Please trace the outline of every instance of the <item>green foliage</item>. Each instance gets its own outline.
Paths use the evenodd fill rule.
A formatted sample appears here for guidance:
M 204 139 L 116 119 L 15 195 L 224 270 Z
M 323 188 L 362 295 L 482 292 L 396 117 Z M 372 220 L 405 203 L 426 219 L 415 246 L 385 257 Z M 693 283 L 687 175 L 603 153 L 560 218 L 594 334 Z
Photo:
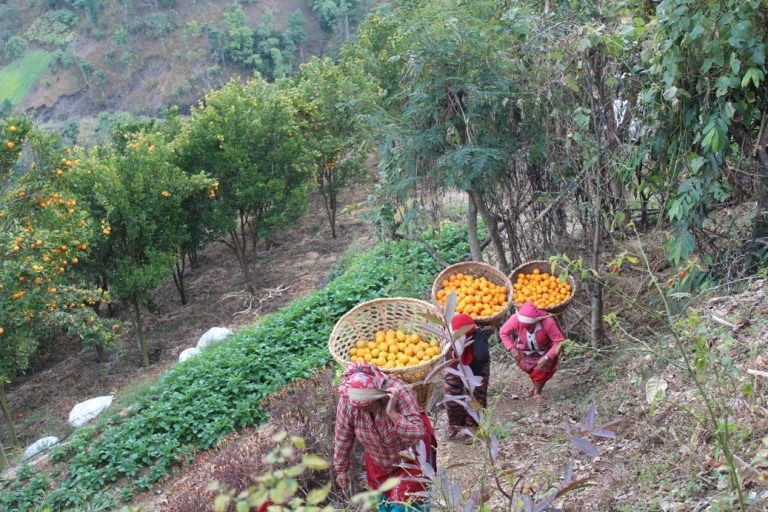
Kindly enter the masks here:
M 764 123 L 766 90 L 764 84 L 766 69 L 765 55 L 768 33 L 761 1 L 692 2 L 681 0 L 664 0 L 657 7 L 657 24 L 644 50 L 649 79 L 642 96 L 648 110 L 647 121 L 653 133 L 649 143 L 653 156 L 666 164 L 669 183 L 674 189 L 666 208 L 669 220 L 675 228 L 675 235 L 670 239 L 668 249 L 670 258 L 675 264 L 688 258 L 697 247 L 697 239 L 712 208 L 731 198 L 734 186 L 741 187 L 740 182 L 728 179 L 726 168 L 750 165 L 739 160 L 739 152 L 746 152 L 753 146 Z
M 28 93 L 34 87 L 38 80 L 46 71 L 54 56 L 45 50 L 34 50 L 25 53 L 23 57 L 0 69 L 0 99 L 9 99 L 11 103 L 18 104 Z
M 30 468 L 27 464 L 23 464 L 18 471 L 15 480 L 11 481 L 0 480 L 0 487 L 3 491 L 0 495 L 0 504 L 3 510 L 33 510 L 34 505 L 38 504 L 51 487 L 51 480 L 47 475 Z
M 22 57 L 28 48 L 28 43 L 23 37 L 17 36 L 11 36 L 5 43 L 2 54 L 11 60 Z
M 88 204 L 93 217 L 100 219 L 103 240 L 98 244 L 110 246 L 111 257 L 98 263 L 104 267 L 117 297 L 143 303 L 157 286 L 168 274 L 184 236 L 182 202 L 199 190 L 206 190 L 211 181 L 201 174 L 188 176 L 172 164 L 171 149 L 158 133 L 139 133 L 128 143 L 124 152 L 110 152 L 107 148 L 90 155 L 90 160 L 71 177 L 72 184 L 78 191 L 84 204 Z
M 326 344 L 335 322 L 350 309 L 361 302 L 384 296 L 426 296 L 432 280 L 441 268 L 422 246 L 406 242 L 383 244 L 374 250 L 360 254 L 349 264 L 347 272 L 330 283 L 327 287 L 293 303 L 254 326 L 242 329 L 227 342 L 172 368 L 140 402 L 135 413 L 124 419 L 114 417 L 98 432 L 93 429 L 79 429 L 68 442 L 54 451 L 55 460 L 69 459 L 67 477 L 44 501 L 55 510 L 72 506 L 75 495 L 83 500 L 122 477 L 128 477 L 139 490 L 148 488 L 195 449 L 209 449 L 225 435 L 235 430 L 265 420 L 265 413 L 259 405 L 262 400 L 283 386 L 297 379 L 308 377 L 313 369 L 326 364 L 330 358 Z M 465 234 L 456 227 L 448 226 L 438 236 L 424 235 L 442 257 L 452 262 L 463 260 L 468 250 L 464 242 Z
M 193 110 L 179 138 L 178 151 L 179 165 L 188 172 L 203 168 L 218 181 L 219 186 L 216 210 L 218 233 L 237 231 L 236 219 L 247 222 L 247 227 L 255 240 L 271 238 L 276 229 L 283 229 L 299 218 L 305 210 L 310 174 L 306 164 L 308 159 L 294 102 L 288 93 L 257 78 L 244 85 L 234 80 L 218 91 L 206 96 L 205 104 Z
M 228 40 L 225 50 L 226 56 L 237 63 L 242 64 L 251 69 L 256 69 L 260 60 L 253 55 L 253 49 L 254 41 L 253 30 L 248 26 L 245 11 L 239 6 L 230 6 L 225 9 L 223 14 L 228 36 Z
M 292 43 L 294 48 L 297 47 L 301 47 L 306 37 L 306 27 L 307 21 L 303 14 L 300 10 L 296 10 L 288 17 L 286 32 L 286 39 Z
M 36 41 L 49 45 L 63 46 L 75 40 L 76 36 L 72 30 L 78 21 L 78 17 L 74 12 L 64 9 L 61 9 L 47 12 L 45 17 L 37 18 L 28 29 L 25 35 L 29 40 Z
M 365 174 L 366 146 L 362 143 L 364 131 L 360 116 L 373 105 L 374 87 L 369 78 L 361 72 L 359 67 L 336 65 L 328 59 L 314 59 L 302 66 L 293 83 L 302 99 L 299 115 L 304 119 L 303 127 L 307 148 L 313 163 L 316 182 L 325 202 L 326 211 L 334 238 L 338 194 L 349 184 Z
M 349 16 L 359 5 L 366 3 L 361 0 L 310 0 L 309 3 L 312 9 L 318 16 L 322 26 L 326 29 L 332 29 L 336 27 L 338 22 Z
M 70 173 L 77 165 L 59 145 L 57 136 L 36 130 L 30 121 L 24 118 L 0 120 L 0 131 L 4 140 L 0 153 L 0 291 L 3 297 L 0 303 L 0 380 L 5 382 L 27 367 L 29 359 L 41 342 L 48 339 L 57 330 L 77 336 L 86 344 L 102 345 L 114 339 L 112 332 L 87 304 L 99 298 L 99 292 L 81 285 L 72 272 L 88 255 L 86 248 L 93 233 L 91 219 L 87 211 L 81 207 L 72 191 L 66 188 L 64 175 Z M 29 160 L 21 160 L 24 145 L 29 147 Z

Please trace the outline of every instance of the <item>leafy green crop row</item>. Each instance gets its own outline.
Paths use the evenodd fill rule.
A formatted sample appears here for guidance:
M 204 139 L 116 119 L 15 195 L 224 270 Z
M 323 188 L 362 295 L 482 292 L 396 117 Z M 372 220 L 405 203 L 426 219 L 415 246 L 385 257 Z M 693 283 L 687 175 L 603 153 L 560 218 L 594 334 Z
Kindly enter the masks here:
M 421 246 L 406 242 L 380 244 L 377 248 L 352 259 L 343 273 L 324 288 L 267 317 L 257 325 L 242 329 L 226 343 L 171 369 L 139 403 L 135 413 L 124 419 L 114 416 L 101 428 L 83 428 L 70 441 L 53 452 L 54 459 L 69 464 L 59 488 L 49 492 L 44 478 L 26 476 L 26 485 L 6 484 L 0 503 L 8 509 L 40 504 L 56 510 L 81 505 L 84 496 L 104 496 L 98 492 L 125 476 L 137 490 L 145 490 L 194 451 L 208 449 L 224 436 L 237 429 L 262 422 L 266 415 L 258 405 L 266 396 L 298 378 L 307 377 L 313 369 L 328 363 L 327 340 L 334 325 L 341 315 L 361 302 L 384 296 L 424 297 L 441 268 Z M 428 240 L 445 260 L 453 262 L 467 258 L 466 234 L 451 226 Z

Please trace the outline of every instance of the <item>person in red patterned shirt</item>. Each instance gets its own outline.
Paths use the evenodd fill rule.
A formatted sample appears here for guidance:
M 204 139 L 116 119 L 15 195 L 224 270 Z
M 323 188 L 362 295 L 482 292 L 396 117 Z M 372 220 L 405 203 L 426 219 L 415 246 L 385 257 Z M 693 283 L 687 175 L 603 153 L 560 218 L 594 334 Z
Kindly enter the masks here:
M 335 428 L 333 466 L 338 485 L 345 490 L 349 484 L 350 453 L 356 439 L 363 448 L 368 484 L 371 489 L 378 489 L 388 478 L 397 477 L 401 479 L 394 488 L 384 493 L 379 508 L 380 512 L 392 512 L 406 510 L 426 510 L 423 497 L 411 494 L 426 491 L 426 485 L 408 477 L 422 477 L 421 470 L 399 467 L 404 462 L 401 451 L 413 449 L 413 454 L 419 441 L 424 441 L 430 464 L 434 469 L 437 443 L 430 420 L 418 403 L 415 394 L 403 381 L 386 375 L 375 366 L 368 363 L 358 362 L 351 365 L 345 370 L 339 390 L 340 398 L 338 404 Z
M 558 362 L 559 345 L 564 340 L 564 336 L 556 319 L 546 311 L 540 310 L 529 301 L 521 306 L 518 311 L 509 318 L 499 330 L 499 336 L 503 344 L 515 359 L 520 369 L 529 375 L 532 382 L 532 387 L 528 395 L 541 404 L 546 401 L 542 394 L 542 390 L 545 384 L 555 373 Z

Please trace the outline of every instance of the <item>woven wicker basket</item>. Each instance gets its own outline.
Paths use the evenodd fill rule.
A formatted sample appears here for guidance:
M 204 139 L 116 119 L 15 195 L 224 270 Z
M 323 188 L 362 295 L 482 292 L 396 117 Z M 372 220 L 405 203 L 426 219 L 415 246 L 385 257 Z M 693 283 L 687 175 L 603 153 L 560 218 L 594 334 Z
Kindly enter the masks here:
M 433 305 L 425 301 L 408 298 L 381 298 L 362 303 L 347 312 L 339 319 L 331 333 L 328 344 L 329 350 L 335 360 L 345 366 L 349 364 L 349 351 L 359 339 L 373 340 L 376 330 L 400 330 L 412 334 L 418 334 L 425 339 L 431 339 L 435 337 L 434 333 L 417 324 L 430 323 L 423 318 L 424 314 L 441 317 L 440 311 Z M 441 354 L 420 364 L 401 368 L 379 368 L 385 373 L 409 383 L 415 383 L 424 378 L 438 364 L 442 361 L 450 345 L 444 340 L 438 340 L 441 344 Z
M 455 264 L 445 268 L 434 280 L 432 288 L 432 295 L 433 301 L 437 302 L 437 293 L 442 287 L 442 281 L 445 280 L 458 273 L 468 274 L 476 278 L 484 277 L 488 280 L 498 285 L 506 287 L 507 291 L 507 306 L 500 311 L 490 316 L 478 317 L 473 317 L 476 323 L 482 325 L 494 325 L 500 323 L 505 317 L 509 308 L 512 303 L 512 284 L 507 276 L 502 272 L 491 265 L 480 262 L 468 261 Z
M 543 273 L 551 273 L 552 269 L 550 262 L 545 260 L 534 260 L 524 263 L 514 269 L 510 275 L 510 282 L 515 283 L 519 274 L 530 274 L 534 269 L 538 269 Z M 568 275 L 567 280 L 571 288 L 571 293 L 569 297 L 560 303 L 550 307 L 539 307 L 538 309 L 550 312 L 555 315 L 561 314 L 568 306 L 571 302 L 577 290 L 577 282 L 572 275 Z M 564 271 L 559 267 L 555 267 L 555 275 L 562 273 Z

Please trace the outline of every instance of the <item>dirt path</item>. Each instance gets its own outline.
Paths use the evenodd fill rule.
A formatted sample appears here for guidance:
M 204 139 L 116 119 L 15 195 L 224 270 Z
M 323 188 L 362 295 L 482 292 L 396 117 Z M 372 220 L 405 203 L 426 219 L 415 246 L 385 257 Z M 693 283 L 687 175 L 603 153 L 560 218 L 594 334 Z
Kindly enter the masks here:
M 553 453 L 552 440 L 563 438 L 564 432 L 561 426 L 573 412 L 573 381 L 579 374 L 580 368 L 569 368 L 566 360 L 543 392 L 549 401 L 542 406 L 527 396 L 531 380 L 515 366 L 514 361 L 498 344 L 492 351 L 492 365 L 488 395 L 492 418 L 491 422 L 500 441 L 499 467 L 505 469 L 515 469 L 517 473 L 524 470 L 540 454 L 540 459 L 531 465 L 530 475 L 523 480 L 526 487 L 547 488 L 545 484 L 538 475 L 544 473 L 557 477 L 562 473 L 562 466 L 558 468 L 558 463 L 564 454 L 561 448 Z M 486 465 L 488 459 L 484 456 L 482 448 L 458 438 L 448 440 L 446 435 L 447 425 L 445 412 L 441 409 L 432 413 L 439 439 L 438 464 L 446 469 L 451 480 L 459 484 L 465 501 L 473 491 L 479 491 L 483 486 L 486 491 L 492 484 L 488 479 L 492 473 Z M 504 508 L 505 501 L 500 493 L 495 493 L 488 504 L 491 510 Z

